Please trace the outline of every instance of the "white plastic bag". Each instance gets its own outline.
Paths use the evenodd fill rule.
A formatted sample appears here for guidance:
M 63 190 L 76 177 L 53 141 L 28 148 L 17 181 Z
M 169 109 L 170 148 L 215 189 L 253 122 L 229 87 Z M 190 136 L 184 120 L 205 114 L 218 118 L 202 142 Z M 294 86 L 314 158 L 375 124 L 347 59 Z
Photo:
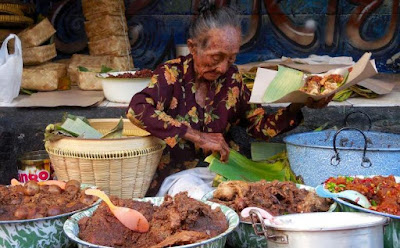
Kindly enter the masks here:
M 22 78 L 23 65 L 22 54 L 21 42 L 19 38 L 14 34 L 10 34 L 4 41 L 1 47 L 0 52 L 0 102 L 10 103 L 14 98 L 18 96 L 20 89 Z M 14 46 L 14 54 L 9 54 L 7 46 L 8 42 L 13 38 L 15 39 Z
M 163 182 L 161 186 L 159 191 L 156 196 L 160 197 L 167 194 L 173 196 L 178 193 L 186 191 L 188 192 L 188 196 L 196 199 L 200 199 L 207 193 L 214 189 L 211 187 L 213 179 L 217 175 L 209 170 L 208 167 L 198 167 L 191 169 L 185 170 L 171 175 L 166 178 Z

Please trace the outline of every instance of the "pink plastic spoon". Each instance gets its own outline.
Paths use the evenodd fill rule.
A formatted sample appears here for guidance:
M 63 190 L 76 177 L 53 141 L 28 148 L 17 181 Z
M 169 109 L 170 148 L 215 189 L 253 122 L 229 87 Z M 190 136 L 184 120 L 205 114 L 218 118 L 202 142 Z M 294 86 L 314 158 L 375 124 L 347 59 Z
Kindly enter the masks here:
M 251 210 L 255 210 L 259 212 L 264 220 L 264 221 L 267 220 L 271 223 L 278 225 L 284 224 L 283 223 L 270 214 L 270 213 L 263 209 L 255 207 L 247 207 L 241 211 L 241 215 L 243 218 L 247 218 L 250 216 L 250 212 Z
M 135 210 L 129 208 L 116 206 L 112 203 L 107 195 L 102 191 L 95 189 L 86 189 L 84 194 L 96 196 L 100 198 L 107 204 L 111 211 L 114 215 L 123 225 L 131 230 L 138 232 L 144 233 L 149 230 L 149 224 L 146 218 L 139 212 Z

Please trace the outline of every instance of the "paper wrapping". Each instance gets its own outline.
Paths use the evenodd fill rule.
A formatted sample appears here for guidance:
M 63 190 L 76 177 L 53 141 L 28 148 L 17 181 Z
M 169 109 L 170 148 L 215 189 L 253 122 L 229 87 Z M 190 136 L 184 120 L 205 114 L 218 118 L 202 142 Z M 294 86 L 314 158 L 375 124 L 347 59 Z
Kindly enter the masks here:
M 36 25 L 30 28 L 28 28 L 19 33 L 18 36 L 21 40 L 22 44 L 22 47 L 31 47 L 38 46 L 42 44 L 50 38 L 56 31 L 50 22 L 46 17 L 45 19 L 44 19 Z
M 110 15 L 114 15 L 125 16 L 125 8 L 124 1 L 122 0 L 82 0 L 82 10 L 86 20 L 91 20 L 101 17 L 99 16 Z
M 43 91 L 52 91 L 57 89 L 58 85 L 58 80 L 63 77 L 67 75 L 67 68 L 65 64 L 59 63 L 47 63 L 42 65 L 36 66 L 25 67 L 23 70 L 22 82 L 21 87 L 25 89 Z
M 124 56 L 129 55 L 131 50 L 130 44 L 129 40 L 127 36 L 111 36 L 100 40 L 88 42 L 89 50 L 90 54 L 93 55 L 103 55 Z
M 131 56 L 116 57 L 112 56 L 94 56 L 90 55 L 74 54 L 71 59 L 71 61 L 68 67 L 68 74 L 72 82 L 78 83 L 78 71 L 79 73 L 78 67 L 81 66 L 86 68 L 90 71 L 99 73 L 101 70 L 102 65 L 103 65 L 117 71 L 123 71 L 133 69 L 133 64 Z
M 90 41 L 94 41 L 103 39 L 113 35 L 118 36 L 127 36 L 128 32 L 127 22 L 125 16 L 115 16 L 105 15 L 107 16 L 102 16 L 90 21 L 85 22 L 85 28 L 87 36 Z
M 22 52 L 24 66 L 25 65 L 37 65 L 48 61 L 57 56 L 56 48 L 54 43 L 53 43 L 49 45 L 40 46 L 36 47 L 27 47 L 23 48 L 23 54 Z
M 281 95 L 272 101 L 265 101 L 265 93 L 271 85 L 271 83 L 277 74 L 279 72 L 262 68 L 258 68 L 250 101 L 252 103 L 305 103 L 309 97 L 313 98 L 315 100 L 319 100 L 329 96 L 358 83 L 377 74 L 377 71 L 374 60 L 370 60 L 371 53 L 365 53 L 359 60 L 358 62 L 353 65 L 347 67 L 350 68 L 351 66 L 351 71 L 349 74 L 346 82 L 335 90 L 330 92 L 329 94 L 311 95 L 299 90 L 295 90 L 291 92 L 283 94 L 280 92 L 276 92 L 276 95 Z M 292 82 L 286 81 L 285 83 L 289 84 Z M 270 88 L 279 88 L 274 86 Z M 327 72 L 328 75 L 332 72 Z M 339 70 L 339 68 L 333 70 Z

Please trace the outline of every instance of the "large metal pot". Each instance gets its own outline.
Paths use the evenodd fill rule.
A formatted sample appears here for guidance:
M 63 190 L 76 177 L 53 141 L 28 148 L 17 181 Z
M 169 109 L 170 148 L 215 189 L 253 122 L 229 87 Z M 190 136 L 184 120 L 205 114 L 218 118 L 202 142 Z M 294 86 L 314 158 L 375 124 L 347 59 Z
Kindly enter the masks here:
M 371 214 L 361 213 L 336 212 L 328 213 L 323 212 L 296 214 L 280 216 L 275 218 L 277 222 L 282 222 L 279 224 L 273 224 L 263 220 L 259 212 L 255 210 L 251 210 L 251 214 L 254 231 L 259 235 L 264 235 L 267 240 L 268 248 L 318 248 L 322 247 L 327 248 L 383 248 L 383 239 L 384 225 L 388 222 L 388 218 Z
M 256 248 L 264 248 L 268 247 L 266 239 L 262 236 L 256 235 L 253 230 L 252 223 L 247 221 L 243 221 L 241 220 L 237 228 L 234 229 L 227 237 L 227 242 L 228 246 L 238 248 L 249 248 L 247 247 Z M 215 190 L 213 190 L 203 196 L 202 200 L 205 201 L 212 199 L 214 194 Z M 315 189 L 309 186 L 298 184 L 295 185 L 300 189 L 304 189 L 315 192 Z M 337 204 L 333 203 L 330 207 L 328 211 L 329 212 L 337 211 Z
M 287 148 L 288 156 L 291 167 L 295 174 L 303 177 L 305 184 L 314 187 L 321 183 L 329 177 L 335 177 L 341 175 L 400 175 L 400 141 L 400 135 L 396 134 L 368 131 L 364 131 L 354 128 L 345 127 L 338 131 L 334 130 L 330 130 L 317 132 L 309 132 L 290 135 L 284 138 Z

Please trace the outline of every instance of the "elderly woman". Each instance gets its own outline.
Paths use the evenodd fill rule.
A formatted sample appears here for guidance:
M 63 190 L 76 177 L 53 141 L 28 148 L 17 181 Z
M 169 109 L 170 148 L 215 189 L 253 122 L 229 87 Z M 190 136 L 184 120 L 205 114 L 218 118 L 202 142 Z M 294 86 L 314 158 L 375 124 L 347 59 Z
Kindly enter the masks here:
M 168 175 L 187 169 L 194 168 L 206 153 L 211 151 L 220 153 L 222 161 L 227 161 L 229 153 L 229 148 L 224 136 L 232 125 L 236 124 L 245 125 L 249 134 L 257 138 L 265 140 L 294 128 L 302 121 L 303 117 L 301 110 L 302 104 L 293 104 L 272 114 L 267 114 L 261 106 L 248 103 L 250 96 L 250 91 L 243 83 L 237 67 L 233 64 L 239 51 L 241 40 L 240 21 L 234 11 L 227 7 L 218 8 L 205 6 L 191 26 L 187 43 L 190 53 L 189 55 L 168 61 L 161 65 L 156 69 L 148 87 L 133 97 L 130 103 L 127 113 L 128 118 L 135 124 L 144 128 L 153 135 L 162 139 L 166 142 L 167 146 L 147 195 L 154 195 L 163 181 Z M 327 100 L 306 105 L 310 107 L 321 107 L 327 104 Z

